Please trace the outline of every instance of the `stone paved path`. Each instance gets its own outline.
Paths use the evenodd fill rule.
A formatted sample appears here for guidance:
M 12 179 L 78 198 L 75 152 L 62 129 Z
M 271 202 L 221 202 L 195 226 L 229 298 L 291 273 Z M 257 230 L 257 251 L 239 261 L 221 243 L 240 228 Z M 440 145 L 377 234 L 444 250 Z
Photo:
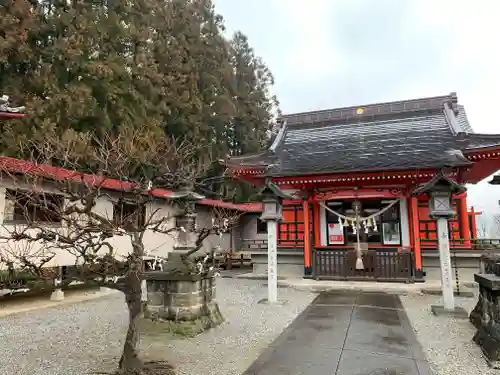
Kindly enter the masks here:
M 242 375 L 419 375 L 431 375 L 430 367 L 412 329 L 398 296 L 381 293 L 353 292 L 326 292 L 319 295 L 313 302 Z

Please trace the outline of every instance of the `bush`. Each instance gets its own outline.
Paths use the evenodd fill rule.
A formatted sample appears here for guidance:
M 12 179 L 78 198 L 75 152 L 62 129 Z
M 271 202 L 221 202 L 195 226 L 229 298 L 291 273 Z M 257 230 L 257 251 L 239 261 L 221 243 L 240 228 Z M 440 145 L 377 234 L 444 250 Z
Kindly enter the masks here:
M 0 289 L 7 288 L 23 286 L 27 286 L 27 284 L 31 284 L 35 283 L 39 280 L 38 277 L 30 272 L 24 271 L 16 271 L 12 272 L 7 270 L 5 271 L 0 271 Z

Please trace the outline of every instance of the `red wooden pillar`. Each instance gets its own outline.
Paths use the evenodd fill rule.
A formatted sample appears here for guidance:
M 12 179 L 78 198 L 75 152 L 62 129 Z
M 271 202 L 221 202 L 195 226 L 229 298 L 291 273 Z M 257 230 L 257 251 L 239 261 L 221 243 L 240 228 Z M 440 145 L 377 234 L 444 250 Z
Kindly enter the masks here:
M 476 213 L 474 208 L 472 205 L 470 214 L 471 226 L 471 238 L 473 239 L 477 239 L 477 228 Z
M 459 218 L 460 222 L 461 232 L 461 236 L 463 240 L 463 244 L 467 246 L 471 246 L 471 236 L 469 224 L 469 216 L 467 206 L 467 200 L 466 202 L 467 194 L 462 194 L 459 198 L 459 203 L 460 207 L 458 211 L 460 216 Z
M 310 217 L 309 203 L 307 199 L 303 201 L 303 209 L 304 231 L 304 272 L 305 276 L 310 276 L 312 273 L 311 250 L 311 236 Z
M 411 197 L 409 204 L 411 214 L 410 221 L 412 236 L 413 243 L 412 244 L 413 249 L 415 258 L 415 263 L 417 276 L 422 274 L 422 260 L 420 242 L 420 234 L 418 210 L 418 197 Z

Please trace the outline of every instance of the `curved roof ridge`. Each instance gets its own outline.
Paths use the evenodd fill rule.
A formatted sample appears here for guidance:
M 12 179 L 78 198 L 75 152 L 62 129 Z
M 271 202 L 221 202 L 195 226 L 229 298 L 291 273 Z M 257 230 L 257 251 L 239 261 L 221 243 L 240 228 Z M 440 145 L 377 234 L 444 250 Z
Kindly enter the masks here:
M 404 113 L 409 113 L 415 111 L 442 109 L 445 102 L 449 103 L 452 109 L 455 110 L 458 100 L 456 93 L 451 93 L 448 95 L 430 97 L 369 104 L 336 108 L 324 110 L 295 113 L 284 115 L 279 118 L 287 121 L 289 125 L 308 123 L 313 123 L 326 121 L 339 120 L 349 118 L 351 119 L 362 118 L 366 116 L 393 115 Z
M 287 123 L 285 119 L 277 135 L 272 144 L 269 148 L 269 152 L 270 151 L 274 153 L 276 151 L 277 147 L 281 145 L 282 144 L 286 134 L 287 130 Z

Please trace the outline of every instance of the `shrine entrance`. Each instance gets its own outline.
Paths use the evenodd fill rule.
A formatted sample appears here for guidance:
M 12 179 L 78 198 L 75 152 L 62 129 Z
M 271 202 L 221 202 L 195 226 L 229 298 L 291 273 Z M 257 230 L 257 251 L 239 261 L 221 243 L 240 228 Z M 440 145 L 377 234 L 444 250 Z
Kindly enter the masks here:
M 332 200 L 320 202 L 326 213 L 327 246 L 314 249 L 314 278 L 319 279 L 391 281 L 406 282 L 413 281 L 415 275 L 411 248 L 403 246 L 400 199 L 374 199 L 360 199 Z
M 394 248 L 372 249 L 362 252 L 363 264 L 363 268 L 356 268 L 357 256 L 357 251 L 352 248 L 315 249 L 314 253 L 314 277 L 318 280 L 348 280 L 359 281 L 366 280 L 386 282 L 413 282 L 415 278 L 415 271 L 413 255 L 410 249 L 400 248 Z

